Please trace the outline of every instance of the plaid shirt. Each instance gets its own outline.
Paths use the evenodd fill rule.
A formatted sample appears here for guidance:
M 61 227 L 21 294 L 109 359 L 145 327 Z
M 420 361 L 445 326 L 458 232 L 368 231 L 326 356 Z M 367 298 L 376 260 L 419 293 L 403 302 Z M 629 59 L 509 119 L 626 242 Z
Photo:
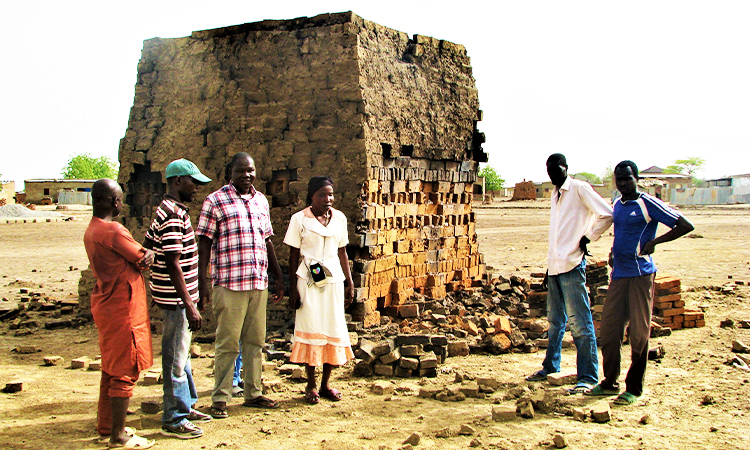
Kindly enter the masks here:
M 268 286 L 268 258 L 265 240 L 273 235 L 268 202 L 264 195 L 253 188 L 250 199 L 246 200 L 241 197 L 234 186 L 230 183 L 209 195 L 203 204 L 195 234 L 212 239 L 211 268 L 212 284 L 221 286 L 234 291 L 265 290 Z

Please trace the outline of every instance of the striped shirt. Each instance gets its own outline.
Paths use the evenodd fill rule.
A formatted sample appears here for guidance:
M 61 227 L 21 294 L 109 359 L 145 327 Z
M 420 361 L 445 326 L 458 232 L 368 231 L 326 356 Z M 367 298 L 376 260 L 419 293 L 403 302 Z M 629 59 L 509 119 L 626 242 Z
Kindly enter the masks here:
M 246 198 L 241 197 L 233 185 L 228 184 L 208 196 L 202 206 L 196 233 L 212 240 L 211 265 L 211 274 L 212 284 L 221 286 L 234 291 L 265 290 L 268 286 L 268 260 L 266 240 L 273 235 L 268 201 L 264 195 L 254 189 Z
M 191 300 L 196 304 L 199 296 L 198 287 L 198 250 L 187 207 L 179 202 L 173 197 L 167 194 L 157 209 L 155 217 L 146 233 L 146 239 L 151 241 L 155 256 L 154 262 L 151 266 L 150 286 L 154 301 L 159 304 L 170 305 L 182 305 L 182 301 L 176 291 L 171 281 L 167 267 L 165 254 L 180 254 L 180 264 Z
M 640 255 L 641 248 L 648 242 L 655 239 L 659 222 L 673 229 L 681 215 L 661 201 L 645 193 L 641 193 L 637 199 L 623 202 L 621 197 L 614 202 L 614 239 L 612 251 L 614 259 L 612 275 L 612 279 L 642 276 L 656 272 L 657 270 L 651 255 Z

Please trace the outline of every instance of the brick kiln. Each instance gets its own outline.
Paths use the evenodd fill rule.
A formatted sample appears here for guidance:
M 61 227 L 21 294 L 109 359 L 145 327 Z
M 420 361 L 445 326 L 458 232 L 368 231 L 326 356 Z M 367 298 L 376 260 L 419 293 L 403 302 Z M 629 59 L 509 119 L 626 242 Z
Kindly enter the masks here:
M 244 150 L 253 156 L 259 171 L 255 186 L 269 197 L 275 236 L 274 243 L 283 265 L 289 252 L 281 242 L 291 215 L 303 207 L 308 178 L 323 174 L 334 177 L 337 205 L 349 218 L 350 255 L 354 268 L 357 300 L 350 313 L 366 326 L 380 324 L 380 312 L 394 315 L 414 292 L 438 299 L 448 291 L 470 286 L 483 275 L 484 267 L 478 248 L 472 204 L 472 188 L 479 162 L 487 161 L 477 123 L 481 117 L 470 61 L 464 46 L 424 36 L 407 34 L 378 25 L 349 12 L 277 21 L 265 21 L 197 32 L 185 38 L 145 40 L 127 132 L 119 148 L 120 177 L 126 196 L 123 222 L 137 239 L 141 239 L 165 190 L 164 169 L 169 162 L 182 156 L 191 160 L 216 181 L 201 190 L 206 195 L 224 183 L 224 167 L 233 154 Z M 190 209 L 195 224 L 200 207 L 200 198 Z

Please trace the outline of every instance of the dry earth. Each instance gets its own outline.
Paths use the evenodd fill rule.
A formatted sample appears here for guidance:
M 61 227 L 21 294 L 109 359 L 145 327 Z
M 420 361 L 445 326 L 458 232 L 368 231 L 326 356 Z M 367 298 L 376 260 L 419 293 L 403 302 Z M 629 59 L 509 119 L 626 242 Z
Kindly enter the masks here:
M 688 307 L 704 309 L 707 323 L 705 328 L 675 331 L 672 336 L 656 339 L 666 347 L 666 356 L 661 362 L 649 362 L 646 393 L 634 406 L 613 406 L 610 423 L 576 422 L 566 413 L 573 405 L 588 409 L 597 399 L 562 395 L 560 388 L 522 382 L 524 376 L 539 368 L 544 353 L 449 358 L 438 378 L 424 381 L 428 384 L 453 385 L 457 373 L 465 377 L 490 376 L 499 380 L 502 388 L 485 398 L 446 403 L 418 398 L 419 380 L 392 379 L 397 391 L 388 397 L 369 392 L 374 379 L 351 378 L 349 367 L 335 371 L 335 385 L 345 393 L 344 401 L 310 406 L 301 401 L 303 385 L 266 371 L 265 382 L 278 390 L 270 395 L 282 402 L 281 410 L 267 412 L 231 405 L 229 419 L 205 424 L 205 437 L 194 441 L 179 441 L 158 436 L 159 416 L 141 413 L 140 401 L 161 398 L 161 386 L 137 386 L 128 423 L 158 440 L 157 448 L 182 449 L 248 448 L 323 449 L 399 449 L 413 432 L 422 435 L 417 449 L 455 449 L 473 446 L 491 449 L 526 449 L 551 448 L 553 435 L 563 434 L 570 449 L 597 448 L 637 449 L 750 448 L 750 373 L 724 364 L 731 355 L 732 340 L 750 341 L 750 329 L 719 327 L 721 319 L 750 319 L 749 290 L 745 284 L 729 295 L 713 289 L 730 281 L 750 282 L 750 209 L 742 206 L 691 208 L 684 211 L 696 226 L 695 236 L 659 246 L 655 255 L 662 273 L 682 277 Z M 63 355 L 67 367 L 72 358 L 98 355 L 96 329 L 90 325 L 74 330 L 39 330 L 28 336 L 16 338 L 6 323 L 0 325 L 0 387 L 11 381 L 24 380 L 24 391 L 14 394 L 0 394 L 0 448 L 103 448 L 93 440 L 99 372 L 42 366 L 42 355 Z M 72 211 L 80 220 L 72 222 L 0 225 L 0 295 L 16 302 L 20 286 L 57 298 L 76 297 L 79 270 L 88 265 L 81 240 L 91 211 Z M 497 274 L 526 274 L 544 269 L 548 220 L 548 201 L 506 203 L 498 202 L 477 209 L 480 249 Z M 506 393 L 518 385 L 547 390 L 555 405 L 554 412 L 508 422 L 492 422 L 492 406 L 516 404 Z M 201 408 L 209 405 L 212 382 L 209 357 L 193 360 Z M 612 237 L 608 234 L 592 246 L 596 258 L 606 258 Z M 474 429 L 473 435 L 437 437 L 437 431 L 449 427 L 456 432 L 464 424 Z M 575 350 L 563 351 L 563 371 L 575 372 Z M 20 344 L 39 346 L 41 353 L 22 355 L 10 351 Z M 153 342 L 158 356 L 159 337 Z

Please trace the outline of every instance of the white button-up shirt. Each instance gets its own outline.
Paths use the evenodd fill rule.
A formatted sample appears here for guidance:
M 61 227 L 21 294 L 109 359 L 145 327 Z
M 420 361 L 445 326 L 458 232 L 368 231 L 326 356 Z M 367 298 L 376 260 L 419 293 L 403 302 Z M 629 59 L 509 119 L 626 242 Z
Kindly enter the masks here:
M 548 275 L 556 275 L 568 272 L 582 262 L 583 252 L 579 247 L 579 242 L 584 235 L 592 241 L 598 240 L 601 236 L 613 223 L 612 208 L 587 182 L 567 177 L 560 189 L 555 187 L 552 193 L 550 215 L 548 262 Z M 558 199 L 558 192 L 562 193 Z

